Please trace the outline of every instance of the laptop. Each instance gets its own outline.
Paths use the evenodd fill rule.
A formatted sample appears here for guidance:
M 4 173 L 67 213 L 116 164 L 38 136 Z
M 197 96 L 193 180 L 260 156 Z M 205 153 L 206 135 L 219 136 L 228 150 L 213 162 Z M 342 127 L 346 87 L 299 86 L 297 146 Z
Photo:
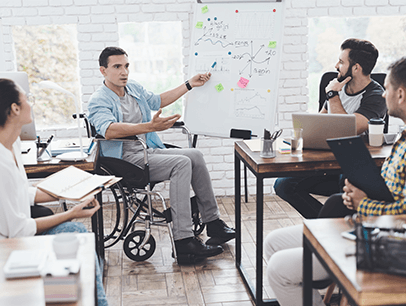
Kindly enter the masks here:
M 303 149 L 314 149 L 331 150 L 325 139 L 356 136 L 356 118 L 354 114 L 351 115 L 347 114 L 325 114 L 296 113 L 292 114 L 293 128 L 303 128 Z
M 21 86 L 26 93 L 27 94 L 31 93 L 30 92 L 29 86 L 28 77 L 27 73 L 23 72 L 4 72 L 0 71 L 0 78 L 5 78 L 13 80 L 16 83 Z M 21 140 L 36 140 L 37 137 L 35 124 L 34 119 L 33 109 L 31 109 L 32 117 L 33 118 L 32 122 L 23 126 L 20 135 Z

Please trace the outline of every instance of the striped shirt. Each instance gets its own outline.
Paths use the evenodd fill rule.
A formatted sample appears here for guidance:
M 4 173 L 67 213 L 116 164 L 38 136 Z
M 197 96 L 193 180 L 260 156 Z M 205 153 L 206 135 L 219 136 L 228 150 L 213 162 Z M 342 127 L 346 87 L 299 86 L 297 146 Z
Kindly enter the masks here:
M 367 197 L 363 199 L 358 207 L 358 213 L 365 216 L 370 215 L 393 215 L 406 214 L 406 161 L 405 157 L 406 153 L 406 131 L 403 131 L 401 138 L 394 144 L 390 156 L 385 161 L 381 170 L 381 174 L 385 181 L 395 200 L 395 202 L 391 203 L 369 199 Z

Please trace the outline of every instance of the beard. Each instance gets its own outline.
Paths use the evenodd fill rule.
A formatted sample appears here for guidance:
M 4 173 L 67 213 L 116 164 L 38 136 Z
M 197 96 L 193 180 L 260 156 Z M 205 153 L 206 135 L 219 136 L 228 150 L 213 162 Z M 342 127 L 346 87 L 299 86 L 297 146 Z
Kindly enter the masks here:
M 347 73 L 343 76 L 338 77 L 337 79 L 340 83 L 344 81 L 347 77 L 351 77 L 350 83 L 352 79 L 352 66 L 354 65 L 350 65 L 347 70 Z M 337 70 L 341 75 L 341 73 L 337 68 Z

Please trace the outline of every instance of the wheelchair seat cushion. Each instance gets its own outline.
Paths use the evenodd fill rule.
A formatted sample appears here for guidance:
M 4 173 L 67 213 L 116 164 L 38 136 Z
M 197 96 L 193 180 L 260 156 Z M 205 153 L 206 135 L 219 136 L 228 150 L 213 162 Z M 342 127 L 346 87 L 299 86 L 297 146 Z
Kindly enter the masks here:
M 140 189 L 145 187 L 148 183 L 147 180 L 146 171 L 140 167 L 134 164 L 128 162 L 124 160 L 110 157 L 104 157 L 100 156 L 99 161 L 100 167 L 106 168 L 111 174 L 117 177 L 122 177 L 121 183 L 124 187 L 131 188 L 136 188 Z

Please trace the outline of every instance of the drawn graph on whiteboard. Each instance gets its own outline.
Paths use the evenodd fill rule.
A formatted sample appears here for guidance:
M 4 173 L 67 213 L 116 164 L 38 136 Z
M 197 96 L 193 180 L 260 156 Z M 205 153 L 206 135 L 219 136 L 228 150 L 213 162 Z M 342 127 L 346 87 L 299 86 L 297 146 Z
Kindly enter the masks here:
M 270 37 L 274 37 L 274 13 L 270 12 L 239 12 L 236 17 L 235 39 L 265 39 Z
M 240 118 L 261 119 L 265 119 L 267 114 L 267 109 L 270 102 L 268 96 L 263 96 L 255 90 L 236 90 L 234 97 L 234 113 L 235 117 Z

